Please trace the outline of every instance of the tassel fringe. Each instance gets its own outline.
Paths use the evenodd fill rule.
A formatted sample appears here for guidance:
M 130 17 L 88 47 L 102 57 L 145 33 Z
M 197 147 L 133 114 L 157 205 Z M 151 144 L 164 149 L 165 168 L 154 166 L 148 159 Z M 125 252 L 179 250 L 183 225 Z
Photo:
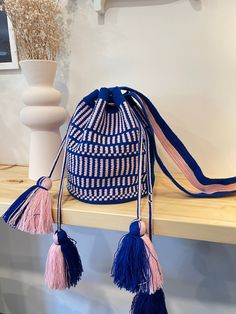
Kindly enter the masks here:
M 53 222 L 51 206 L 51 196 L 48 191 L 52 185 L 51 179 L 47 177 L 42 177 L 37 181 L 36 185 L 31 187 L 20 196 L 18 198 L 8 209 L 3 216 L 3 220 L 12 227 L 19 230 L 30 233 L 35 234 L 45 234 L 49 233 L 53 231 Z
M 69 238 L 64 230 L 60 230 L 55 233 L 53 238 L 54 242 L 50 248 L 49 251 L 46 263 L 45 277 L 45 281 L 47 285 L 50 289 L 64 289 L 72 287 L 75 287 L 80 280 L 82 275 L 83 269 L 81 260 L 76 247 L 76 243 L 73 239 Z
M 144 242 L 149 261 L 149 287 L 146 289 L 140 289 L 144 292 L 154 293 L 156 291 L 162 287 L 163 283 L 163 276 L 158 258 L 157 254 L 153 245 L 153 244 L 147 234 L 145 234 L 141 237 Z
M 148 293 L 152 293 L 163 286 L 163 277 L 156 253 L 153 245 L 146 233 L 146 227 L 144 222 L 140 220 L 136 220 L 131 223 L 129 233 L 124 236 L 120 241 L 115 255 L 111 273 L 115 284 L 120 288 L 124 288 L 132 293 L 136 293 L 140 291 Z
M 161 269 L 155 249 L 149 237 L 148 238 L 146 227 L 144 222 L 140 220 L 136 220 L 131 223 L 129 230 L 129 233 L 124 236 L 120 241 L 115 255 L 111 273 L 115 284 L 120 288 L 124 288 L 127 290 L 136 294 L 132 303 L 130 314 L 168 314 L 166 309 L 164 293 L 162 289 L 163 281 L 163 277 Z
M 130 312 L 132 314 L 168 314 L 165 302 L 165 298 L 164 293 L 162 289 L 159 289 L 153 294 L 144 293 L 140 292 L 136 294 L 133 300 Z
M 131 223 L 129 233 L 124 236 L 120 241 L 116 252 L 114 258 L 111 274 L 114 280 L 114 282 L 120 289 L 123 288 L 133 293 L 140 291 L 140 285 L 146 284 L 149 276 L 149 261 L 147 253 L 144 242 L 140 236 L 140 221 L 135 221 Z
M 63 256 L 60 245 L 53 243 L 50 248 L 48 254 L 47 260 L 46 262 L 45 281 L 47 285 L 50 289 L 55 289 L 62 290 L 67 288 L 68 287 L 66 278 L 65 265 L 64 257 Z

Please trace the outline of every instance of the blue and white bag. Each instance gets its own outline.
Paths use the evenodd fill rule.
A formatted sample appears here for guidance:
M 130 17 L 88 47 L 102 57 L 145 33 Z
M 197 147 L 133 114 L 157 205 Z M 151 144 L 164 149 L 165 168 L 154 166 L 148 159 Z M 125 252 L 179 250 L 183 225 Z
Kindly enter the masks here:
M 141 196 L 147 195 L 147 175 L 145 150 L 141 150 L 141 146 L 145 146 L 145 135 L 140 140 L 140 132 L 142 127 L 142 123 L 134 109 L 126 101 L 119 88 L 109 89 L 102 88 L 99 93 L 98 89 L 83 99 L 77 107 L 69 125 L 66 147 L 67 163 L 68 183 L 67 188 L 72 196 L 82 201 L 96 204 L 119 203 L 136 199 L 138 194 L 137 186 L 138 182 L 139 166 L 139 158 L 142 158 L 141 167 Z M 152 152 L 151 169 L 153 174 L 154 157 Z
M 84 98 L 78 105 L 71 119 L 64 139 L 59 150 L 49 176 L 40 178 L 35 185 L 22 194 L 10 207 L 3 216 L 4 221 L 14 228 L 31 233 L 47 233 L 52 231 L 52 224 L 51 203 L 49 190 L 51 186 L 50 178 L 61 153 L 65 153 L 58 196 L 57 217 L 57 229 L 54 235 L 54 241 L 49 251 L 46 266 L 45 279 L 48 286 L 54 289 L 63 289 L 75 286 L 80 279 L 83 271 L 81 260 L 76 247 L 76 242 L 67 236 L 66 232 L 62 230 L 61 207 L 64 174 L 67 169 L 67 187 L 70 194 L 79 200 L 93 204 L 111 204 L 137 200 L 136 219 L 131 223 L 129 232 L 120 240 L 114 259 L 111 272 L 115 284 L 135 294 L 131 309 L 131 314 L 167 314 L 164 294 L 162 289 L 163 277 L 157 255 L 152 242 L 152 189 L 154 182 L 154 160 L 156 160 L 162 170 L 180 190 L 194 197 L 214 197 L 227 195 L 236 192 L 236 178 L 214 179 L 205 177 L 199 166 L 183 144 L 165 122 L 149 99 L 141 93 L 128 87 L 115 87 L 96 90 Z M 158 154 L 155 142 L 155 136 L 175 163 L 198 192 L 191 192 L 180 184 L 171 174 Z M 148 195 L 149 216 L 148 234 L 144 223 L 141 218 L 141 197 Z

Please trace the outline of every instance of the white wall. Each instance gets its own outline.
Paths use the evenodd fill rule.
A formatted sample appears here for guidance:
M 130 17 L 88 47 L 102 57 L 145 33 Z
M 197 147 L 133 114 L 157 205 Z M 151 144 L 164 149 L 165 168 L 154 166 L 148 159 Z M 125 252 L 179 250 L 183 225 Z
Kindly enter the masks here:
M 232 0 L 125 0 L 108 0 L 108 9 L 103 24 L 98 24 L 91 0 L 64 0 L 67 23 L 66 27 L 70 34 L 66 47 L 59 60 L 59 68 L 56 85 L 63 93 L 63 104 L 71 113 L 79 99 L 94 88 L 107 85 L 128 85 L 142 91 L 151 98 L 163 115 L 199 162 L 207 175 L 228 176 L 236 173 L 235 117 L 236 109 L 236 36 L 236 2 Z M 51 237 L 34 237 L 11 230 L 1 223 L 0 230 L 1 237 L 0 254 L 0 312 L 15 314 L 47 313 L 116 314 L 127 314 L 131 298 L 129 294 L 116 289 L 109 278 L 109 271 L 112 258 L 120 233 L 89 229 L 68 227 L 71 236 L 78 240 L 86 272 L 79 287 L 65 292 L 51 292 L 44 287 L 42 273 L 47 249 L 51 242 Z M 165 287 L 170 314 L 198 314 L 223 313 L 232 314 L 236 312 L 236 264 L 236 246 L 167 238 L 154 238 L 165 273 L 166 281 Z M 0 72 L 0 163 L 27 164 L 29 132 L 19 121 L 19 112 L 23 105 L 19 99 L 26 84 L 20 72 Z

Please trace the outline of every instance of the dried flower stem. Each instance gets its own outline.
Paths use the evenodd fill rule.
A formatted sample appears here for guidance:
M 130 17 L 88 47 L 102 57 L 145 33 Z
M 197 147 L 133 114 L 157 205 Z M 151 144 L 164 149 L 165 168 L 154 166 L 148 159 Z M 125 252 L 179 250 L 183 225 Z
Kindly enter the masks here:
M 52 0 L 4 0 L 4 7 L 12 23 L 14 30 L 20 59 L 22 60 L 26 59 L 55 60 L 62 37 L 62 31 L 59 19 L 61 16 L 61 9 L 58 4 L 58 1 Z

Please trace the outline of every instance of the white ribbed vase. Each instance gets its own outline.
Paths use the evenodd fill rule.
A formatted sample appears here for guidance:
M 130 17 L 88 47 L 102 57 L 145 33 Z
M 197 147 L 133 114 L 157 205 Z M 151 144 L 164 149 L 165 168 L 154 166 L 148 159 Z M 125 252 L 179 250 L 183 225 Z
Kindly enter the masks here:
M 66 121 L 66 112 L 63 107 L 59 106 L 61 99 L 61 93 L 53 87 L 53 84 L 56 72 L 57 64 L 55 61 L 43 60 L 25 60 L 20 62 L 21 69 L 30 87 L 23 93 L 23 100 L 26 105 L 21 111 L 20 116 L 22 123 L 31 128 L 29 160 L 29 178 L 35 180 L 42 176 L 47 176 L 50 170 L 58 149 L 61 142 L 61 137 L 59 127 Z M 53 180 L 59 179 L 62 159 L 60 159 L 52 177 Z

